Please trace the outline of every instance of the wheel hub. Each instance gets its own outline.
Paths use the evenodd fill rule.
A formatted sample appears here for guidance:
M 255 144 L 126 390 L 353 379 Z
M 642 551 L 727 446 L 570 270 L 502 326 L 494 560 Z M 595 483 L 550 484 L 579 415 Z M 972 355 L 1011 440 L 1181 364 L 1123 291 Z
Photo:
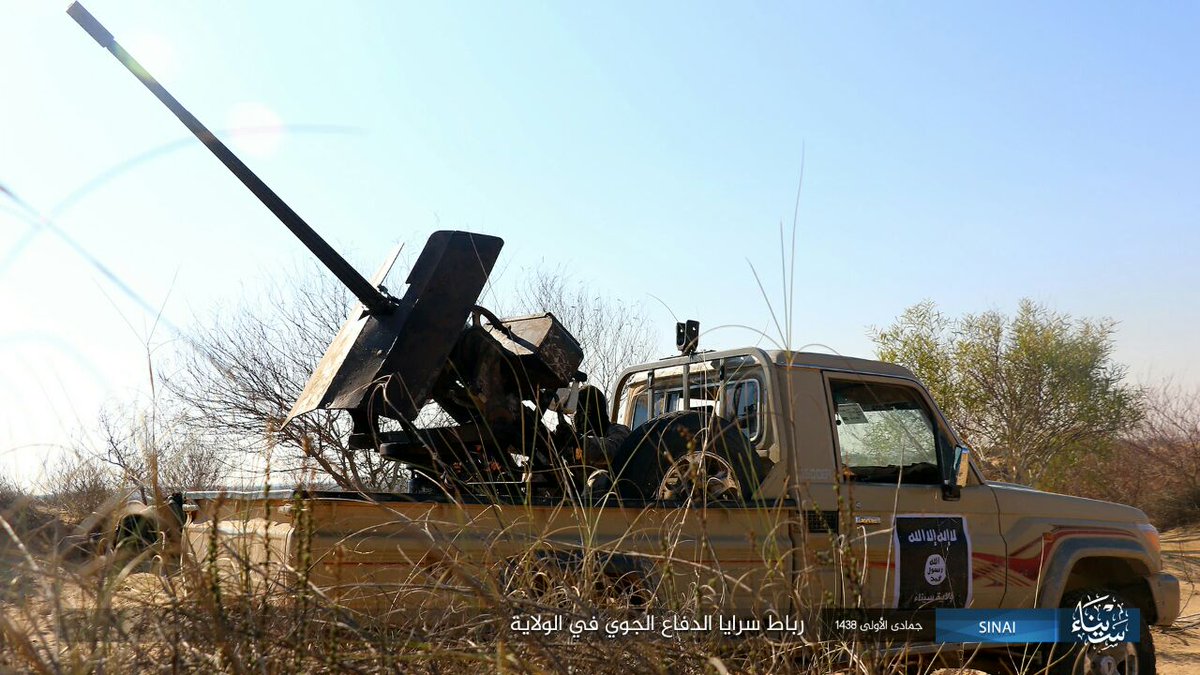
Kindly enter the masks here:
M 688 500 L 705 503 L 714 501 L 735 500 L 740 497 L 741 489 L 732 465 L 723 457 L 706 449 L 686 454 L 674 462 L 667 471 L 658 491 L 658 498 L 665 500 Z

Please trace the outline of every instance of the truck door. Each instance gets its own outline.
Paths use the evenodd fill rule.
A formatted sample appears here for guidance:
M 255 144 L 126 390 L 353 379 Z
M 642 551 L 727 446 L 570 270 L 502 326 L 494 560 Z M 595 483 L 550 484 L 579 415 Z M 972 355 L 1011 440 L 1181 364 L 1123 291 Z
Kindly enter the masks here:
M 999 528 L 997 503 L 991 489 L 974 474 L 958 499 L 950 500 L 943 496 L 939 449 L 956 447 L 958 441 L 922 387 L 903 378 L 829 372 L 825 373 L 829 419 L 834 428 L 835 452 L 843 500 L 844 522 L 854 530 L 846 533 L 854 556 L 843 572 L 850 577 L 842 603 L 848 606 L 919 608 L 952 607 L 998 607 L 1005 589 L 1004 570 L 973 564 L 974 557 L 1000 559 L 1006 554 Z

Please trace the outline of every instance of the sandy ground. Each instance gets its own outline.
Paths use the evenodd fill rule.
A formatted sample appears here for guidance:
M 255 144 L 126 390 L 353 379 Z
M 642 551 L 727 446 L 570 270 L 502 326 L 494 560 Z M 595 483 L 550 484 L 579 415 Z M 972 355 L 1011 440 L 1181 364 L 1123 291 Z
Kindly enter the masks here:
M 1163 555 L 1165 567 L 1181 581 L 1181 616 L 1171 629 L 1155 631 L 1154 637 L 1158 656 L 1158 672 L 1162 675 L 1194 675 L 1200 673 L 1200 526 L 1163 533 Z

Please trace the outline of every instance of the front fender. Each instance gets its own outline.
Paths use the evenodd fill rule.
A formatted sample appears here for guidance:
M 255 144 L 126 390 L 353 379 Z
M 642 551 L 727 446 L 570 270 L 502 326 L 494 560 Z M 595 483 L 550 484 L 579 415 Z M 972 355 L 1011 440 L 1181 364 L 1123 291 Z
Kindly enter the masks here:
M 1098 583 L 1124 586 L 1145 583 L 1151 596 L 1148 608 L 1155 611 L 1154 622 L 1160 625 L 1168 625 L 1178 614 L 1179 589 L 1177 580 L 1169 574 L 1154 571 L 1158 566 L 1148 550 L 1136 540 L 1113 537 L 1090 537 L 1064 541 L 1056 546 L 1043 577 L 1043 582 L 1037 606 L 1051 608 L 1058 607 L 1063 596 L 1067 591 L 1072 576 L 1081 565 L 1091 561 L 1102 562 L 1119 561 L 1129 568 L 1129 576 L 1123 579 L 1108 577 Z

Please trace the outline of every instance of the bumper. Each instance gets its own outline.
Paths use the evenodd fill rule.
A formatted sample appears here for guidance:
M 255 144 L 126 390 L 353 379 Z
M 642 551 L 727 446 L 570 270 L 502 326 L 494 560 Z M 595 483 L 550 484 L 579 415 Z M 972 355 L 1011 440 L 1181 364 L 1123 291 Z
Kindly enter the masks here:
M 1171 574 L 1162 572 L 1146 576 L 1146 581 L 1152 595 L 1155 611 L 1155 625 L 1168 626 L 1178 618 L 1180 611 L 1180 588 L 1178 580 Z

